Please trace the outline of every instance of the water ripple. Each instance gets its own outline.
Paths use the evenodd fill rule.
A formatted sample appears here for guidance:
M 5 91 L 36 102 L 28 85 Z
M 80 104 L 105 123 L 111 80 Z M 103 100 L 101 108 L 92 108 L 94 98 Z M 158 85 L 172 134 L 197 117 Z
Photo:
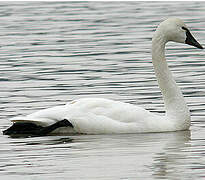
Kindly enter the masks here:
M 1 131 L 10 125 L 8 119 L 14 116 L 28 114 L 41 109 L 63 104 L 70 100 L 85 97 L 104 97 L 140 105 L 153 112 L 164 113 L 162 97 L 155 78 L 151 60 L 151 39 L 154 30 L 161 20 L 165 19 L 169 16 L 177 16 L 183 19 L 196 37 L 203 44 L 205 39 L 204 32 L 205 28 L 204 15 L 205 4 L 201 2 L 94 2 L 0 2 L 0 33 L 1 37 L 0 46 L 1 59 L 0 70 L 0 97 L 1 101 L 0 105 Z M 204 52 L 181 44 L 170 43 L 167 47 L 167 60 L 176 80 L 183 92 L 191 111 L 192 117 L 191 131 L 161 134 L 162 133 L 133 135 L 97 136 L 56 136 L 13 138 L 1 135 L 0 164 L 1 177 L 5 179 L 23 178 L 28 179 L 79 179 L 173 179 L 177 177 L 181 179 L 199 179 L 204 176 L 204 124 L 205 107 L 204 109 L 205 75 Z

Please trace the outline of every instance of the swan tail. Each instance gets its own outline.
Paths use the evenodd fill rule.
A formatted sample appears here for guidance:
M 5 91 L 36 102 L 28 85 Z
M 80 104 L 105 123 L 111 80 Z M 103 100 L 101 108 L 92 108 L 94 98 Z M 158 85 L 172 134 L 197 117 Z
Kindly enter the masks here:
M 36 133 L 37 130 L 42 128 L 43 127 L 30 122 L 20 122 L 22 123 L 17 122 L 15 123 L 13 123 L 12 126 L 11 126 L 7 129 L 3 131 L 3 134 L 6 135 L 22 134 L 33 134 L 35 130 Z
M 3 134 L 6 135 L 31 135 L 29 136 L 35 135 L 39 136 L 46 135 L 50 133 L 58 128 L 63 127 L 72 127 L 73 129 L 73 125 L 66 119 L 59 121 L 51 125 L 44 127 L 36 124 L 30 121 L 20 121 L 13 123 L 13 125 L 7 129 L 3 131 Z

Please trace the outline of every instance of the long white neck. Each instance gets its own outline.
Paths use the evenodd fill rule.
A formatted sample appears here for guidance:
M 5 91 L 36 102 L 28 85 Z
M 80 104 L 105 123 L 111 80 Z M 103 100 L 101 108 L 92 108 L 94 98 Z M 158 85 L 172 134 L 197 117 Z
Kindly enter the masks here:
M 178 130 L 187 129 L 190 125 L 190 113 L 184 98 L 172 75 L 172 74 L 168 67 L 165 57 L 165 44 L 167 43 L 166 39 L 160 31 L 156 31 L 152 40 L 152 60 L 155 72 L 158 82 L 159 86 L 161 90 L 164 102 L 166 113 L 166 117 L 171 120 L 176 124 L 176 130 Z

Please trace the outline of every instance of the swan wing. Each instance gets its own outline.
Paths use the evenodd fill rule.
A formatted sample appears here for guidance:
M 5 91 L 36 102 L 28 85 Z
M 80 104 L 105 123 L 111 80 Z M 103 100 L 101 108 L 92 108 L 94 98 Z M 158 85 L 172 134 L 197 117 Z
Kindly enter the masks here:
M 88 113 L 98 116 L 103 116 L 118 122 L 130 123 L 134 122 L 135 123 L 140 121 L 144 121 L 144 119 L 155 116 L 154 114 L 138 106 L 127 103 L 125 103 L 108 99 L 98 98 L 86 98 L 84 99 L 80 99 L 67 104 L 69 110 L 70 109 L 71 110 L 70 115 L 77 116 Z
M 168 124 L 169 122 L 164 119 L 163 116 L 159 116 L 148 111 L 140 107 L 127 103 L 100 98 L 88 98 L 84 99 L 80 99 L 69 103 L 67 105 L 70 112 L 68 114 L 65 118 L 69 120 L 73 125 L 76 131 L 80 133 L 93 134 L 98 134 L 121 133 L 130 133 L 149 132 L 154 131 L 152 132 L 160 131 L 160 128 L 169 128 Z

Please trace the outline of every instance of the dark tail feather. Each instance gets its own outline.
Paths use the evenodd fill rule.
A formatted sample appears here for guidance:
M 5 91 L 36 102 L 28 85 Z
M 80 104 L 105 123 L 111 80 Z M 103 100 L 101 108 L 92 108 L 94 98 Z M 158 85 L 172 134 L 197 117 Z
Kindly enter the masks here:
M 14 123 L 12 126 L 5 130 L 3 132 L 4 135 L 21 134 L 31 134 L 42 128 L 42 127 L 37 125 L 33 123 L 23 122 L 25 123 Z
M 45 127 L 40 126 L 33 123 L 25 122 L 19 123 L 21 122 L 14 123 L 12 126 L 5 130 L 3 132 L 4 135 L 16 135 L 20 134 L 37 135 L 43 136 L 48 134 L 54 130 L 60 127 L 73 127 L 73 126 L 67 119 L 63 119 L 65 120 L 59 121 L 49 126 Z

